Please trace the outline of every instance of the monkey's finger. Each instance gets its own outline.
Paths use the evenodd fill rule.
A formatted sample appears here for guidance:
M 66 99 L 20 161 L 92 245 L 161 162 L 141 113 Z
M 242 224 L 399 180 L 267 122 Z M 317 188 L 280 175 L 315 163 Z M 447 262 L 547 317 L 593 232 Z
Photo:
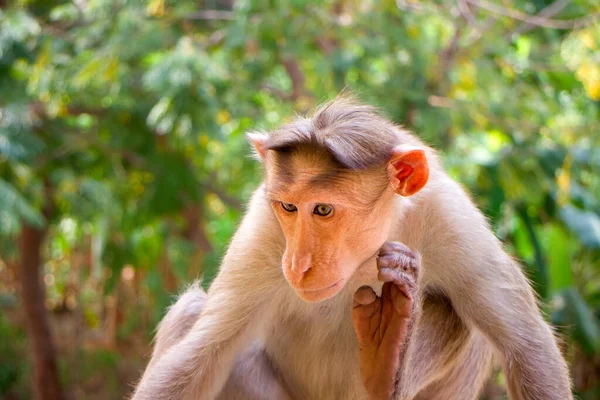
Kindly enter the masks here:
M 384 282 L 392 282 L 398 279 L 398 275 L 397 271 L 391 268 L 380 268 L 378 274 L 378 280 Z
M 375 296 L 375 300 L 369 304 L 363 305 L 355 303 L 352 312 L 352 320 L 359 344 L 362 349 L 376 345 L 377 345 L 380 340 L 379 330 L 381 318 L 381 298 Z
M 405 270 L 411 273 L 416 267 L 417 259 L 414 257 L 408 256 L 402 253 L 393 253 L 378 258 L 377 263 L 378 268 L 397 268 Z
M 378 266 L 383 262 L 384 263 L 398 264 L 398 266 L 409 267 L 413 268 L 417 267 L 420 263 L 420 257 L 419 253 L 394 252 L 383 254 L 378 256 L 377 261 Z
M 385 335 L 390 329 L 394 329 L 392 325 L 399 318 L 403 318 L 410 317 L 413 309 L 413 297 L 409 289 L 404 285 L 398 285 L 394 283 L 387 282 L 383 284 L 381 300 L 382 305 L 381 318 L 381 324 L 382 334 Z
M 395 253 L 402 253 L 412 257 L 413 253 L 407 246 L 400 242 L 387 242 L 380 248 L 379 253 L 379 255 L 382 256 L 386 254 Z
M 387 282 L 383 284 L 381 296 L 381 318 L 380 327 L 382 334 L 382 336 L 385 335 L 389 322 L 393 315 L 393 306 L 391 296 L 391 286 L 394 286 L 394 283 Z
M 411 318 L 412 308 L 412 298 L 410 299 L 401 294 L 398 286 L 392 283 L 385 283 L 382 292 L 382 321 L 380 326 L 381 332 L 381 339 L 380 344 L 391 357 L 397 359 L 399 352 L 403 350 Z
M 408 289 L 412 289 L 415 285 L 414 278 L 409 274 L 401 270 L 389 268 L 380 268 L 378 275 L 378 279 L 383 282 L 392 282 L 399 286 L 403 286 L 406 285 Z
M 376 294 L 372 288 L 368 286 L 362 286 L 355 292 L 354 297 L 354 306 L 361 305 L 367 305 L 373 303 L 377 298 Z
M 413 311 L 413 307 L 414 301 L 412 294 L 409 292 L 407 287 L 403 285 L 401 286 L 396 285 L 392 285 L 390 291 L 390 295 L 394 310 L 396 315 L 400 317 L 410 317 Z
M 376 296 L 373 302 L 363 305 L 354 300 L 353 309 L 353 320 L 369 320 L 375 318 L 378 325 L 380 316 L 381 304 L 381 298 Z

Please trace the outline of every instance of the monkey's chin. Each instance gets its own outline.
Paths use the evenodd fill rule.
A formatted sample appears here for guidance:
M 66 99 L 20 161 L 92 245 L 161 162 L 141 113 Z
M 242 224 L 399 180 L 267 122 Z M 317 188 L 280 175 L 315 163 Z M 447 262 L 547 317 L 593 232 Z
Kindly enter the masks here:
M 341 280 L 323 289 L 313 290 L 309 290 L 297 288 L 296 289 L 297 294 L 304 300 L 308 302 L 321 302 L 328 299 L 333 297 L 339 293 L 344 284 L 344 280 Z

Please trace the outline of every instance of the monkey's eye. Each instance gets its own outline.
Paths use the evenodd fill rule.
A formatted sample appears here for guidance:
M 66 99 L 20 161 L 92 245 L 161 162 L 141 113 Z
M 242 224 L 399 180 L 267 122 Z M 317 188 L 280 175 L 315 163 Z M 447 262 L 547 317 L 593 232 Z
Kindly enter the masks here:
M 333 210 L 334 209 L 330 206 L 325 204 L 320 204 L 316 205 L 313 211 L 314 214 L 321 216 L 326 216 L 330 214 Z
M 283 203 L 283 201 L 281 204 L 283 209 L 288 212 L 293 212 L 297 211 L 297 207 L 295 205 L 287 203 Z

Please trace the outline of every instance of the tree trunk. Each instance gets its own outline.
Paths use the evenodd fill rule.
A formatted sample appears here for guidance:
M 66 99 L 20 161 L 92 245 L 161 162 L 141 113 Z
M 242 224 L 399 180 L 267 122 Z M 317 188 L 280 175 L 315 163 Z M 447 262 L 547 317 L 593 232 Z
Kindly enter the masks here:
M 21 232 L 19 276 L 23 306 L 25 314 L 29 344 L 32 353 L 33 369 L 33 384 L 34 398 L 38 400 L 60 400 L 64 398 L 58 375 L 54 344 L 52 338 L 48 318 L 45 307 L 45 290 L 42 278 L 41 247 L 47 229 L 39 229 L 25 223 Z

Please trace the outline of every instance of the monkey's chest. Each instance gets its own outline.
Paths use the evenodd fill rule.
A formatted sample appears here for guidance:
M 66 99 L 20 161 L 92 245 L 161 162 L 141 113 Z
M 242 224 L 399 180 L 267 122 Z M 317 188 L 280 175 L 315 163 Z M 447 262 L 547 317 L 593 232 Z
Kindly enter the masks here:
M 352 325 L 350 312 L 351 307 L 341 315 L 330 310 L 314 306 L 281 316 L 281 323 L 266 337 L 265 348 L 266 352 L 281 376 L 286 387 L 294 399 L 366 399 L 367 395 L 360 379 L 358 343 Z

